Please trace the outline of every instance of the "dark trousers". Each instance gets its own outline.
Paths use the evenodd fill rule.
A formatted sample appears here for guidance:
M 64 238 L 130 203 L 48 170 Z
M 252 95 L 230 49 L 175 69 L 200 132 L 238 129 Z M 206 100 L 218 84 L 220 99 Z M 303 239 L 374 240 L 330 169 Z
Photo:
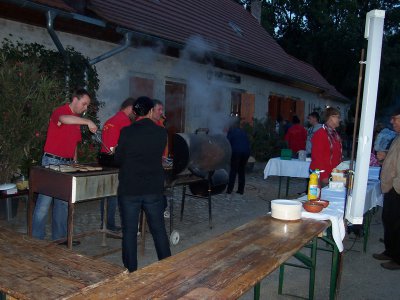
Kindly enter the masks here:
M 400 264 L 400 195 L 392 188 L 389 192 L 384 195 L 384 201 L 383 205 L 382 218 L 384 231 L 385 254 L 391 257 L 396 263 Z
M 230 172 L 229 177 L 229 183 L 227 189 L 227 193 L 231 193 L 234 187 L 236 179 L 237 174 L 238 176 L 238 187 L 237 192 L 241 194 L 245 193 L 244 192 L 245 182 L 245 169 L 249 156 L 248 154 L 234 153 L 232 153 L 231 160 Z
M 149 228 L 153 238 L 157 254 L 159 260 L 171 256 L 171 253 L 169 245 L 169 240 L 167 236 L 164 219 L 164 199 L 162 194 L 157 194 L 153 195 L 133 196 L 119 196 L 119 204 L 121 219 L 123 237 L 122 240 L 122 258 L 124 266 L 131 272 L 137 270 L 137 238 L 139 215 L 142 208 L 146 215 Z

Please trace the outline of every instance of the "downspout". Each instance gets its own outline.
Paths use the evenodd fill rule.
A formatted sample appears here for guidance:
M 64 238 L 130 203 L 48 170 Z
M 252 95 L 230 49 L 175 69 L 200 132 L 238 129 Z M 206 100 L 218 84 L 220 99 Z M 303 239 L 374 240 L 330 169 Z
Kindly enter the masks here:
M 47 30 L 60 54 L 63 56 L 65 68 L 65 88 L 67 93 L 69 93 L 70 70 L 70 59 L 68 55 L 58 37 L 54 29 L 54 20 L 57 15 L 58 14 L 53 11 L 49 10 L 46 13 L 46 19 L 47 21 L 46 26 Z
M 127 31 L 124 34 L 124 41 L 123 45 L 121 45 L 97 57 L 89 61 L 89 66 L 91 66 L 97 63 L 117 54 L 125 50 L 130 47 L 132 38 L 132 33 Z M 88 67 L 86 67 L 84 73 L 84 79 L 87 84 L 88 81 Z

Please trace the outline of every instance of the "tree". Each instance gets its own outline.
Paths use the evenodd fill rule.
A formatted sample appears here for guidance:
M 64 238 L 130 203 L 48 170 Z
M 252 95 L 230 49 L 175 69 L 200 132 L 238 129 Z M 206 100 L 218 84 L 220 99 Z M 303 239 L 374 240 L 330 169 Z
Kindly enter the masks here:
M 323 0 L 319 1 L 305 0 L 262 0 L 262 25 L 277 41 L 287 53 L 312 65 L 333 85 L 344 95 L 354 100 L 357 92 L 358 74 L 361 49 L 367 49 L 367 41 L 364 37 L 365 18 L 368 11 L 375 9 L 381 9 L 386 11 L 380 77 L 377 113 L 384 114 L 384 109 L 400 100 L 400 67 L 400 33 L 399 29 L 400 17 L 400 5 L 398 0 L 371 0 L 367 1 L 355 0 Z M 235 0 L 240 4 L 244 5 L 246 9 L 251 10 L 251 0 Z

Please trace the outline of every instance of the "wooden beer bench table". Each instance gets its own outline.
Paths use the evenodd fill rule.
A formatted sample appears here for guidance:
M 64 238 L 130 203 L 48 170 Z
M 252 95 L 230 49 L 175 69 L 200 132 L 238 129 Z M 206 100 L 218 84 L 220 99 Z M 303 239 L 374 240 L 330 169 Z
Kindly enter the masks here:
M 0 227 L 0 299 L 58 299 L 74 293 L 85 287 L 89 286 L 121 273 L 125 270 L 120 267 L 103 261 L 97 260 L 72 252 L 72 251 L 48 242 L 29 238 L 25 235 Z
M 330 226 L 329 222 L 310 219 L 304 219 L 294 222 L 287 222 L 274 219 L 269 216 L 263 216 L 214 238 L 199 244 L 161 261 L 152 264 L 132 273 L 121 274 L 91 287 L 86 288 L 73 295 L 69 296 L 68 299 L 197 299 L 237 299 L 254 286 L 254 297 L 259 300 L 260 292 L 260 281 L 271 273 L 312 240 L 317 239 L 318 235 Z

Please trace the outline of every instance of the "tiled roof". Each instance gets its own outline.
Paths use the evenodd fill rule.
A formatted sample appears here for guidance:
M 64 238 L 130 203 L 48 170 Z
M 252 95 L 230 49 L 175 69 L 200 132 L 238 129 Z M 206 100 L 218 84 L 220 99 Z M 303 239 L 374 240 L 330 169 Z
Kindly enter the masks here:
M 238 4 L 231 0 L 118 0 L 114 1 L 100 0 L 89 0 L 88 9 L 100 18 L 115 26 L 123 27 L 130 30 L 184 45 L 193 37 L 201 37 L 207 44 L 208 50 L 223 57 L 244 63 L 252 68 L 292 81 L 298 81 L 324 90 L 326 95 L 346 99 L 333 86 L 328 83 L 314 67 L 287 54 L 248 11 Z M 51 6 L 61 8 L 61 1 L 38 0 L 34 1 Z
M 39 1 L 34 1 L 32 2 L 37 2 L 46 6 L 52 7 L 55 8 L 68 12 L 76 12 L 74 8 L 66 4 L 64 1 L 60 0 L 41 0 Z

